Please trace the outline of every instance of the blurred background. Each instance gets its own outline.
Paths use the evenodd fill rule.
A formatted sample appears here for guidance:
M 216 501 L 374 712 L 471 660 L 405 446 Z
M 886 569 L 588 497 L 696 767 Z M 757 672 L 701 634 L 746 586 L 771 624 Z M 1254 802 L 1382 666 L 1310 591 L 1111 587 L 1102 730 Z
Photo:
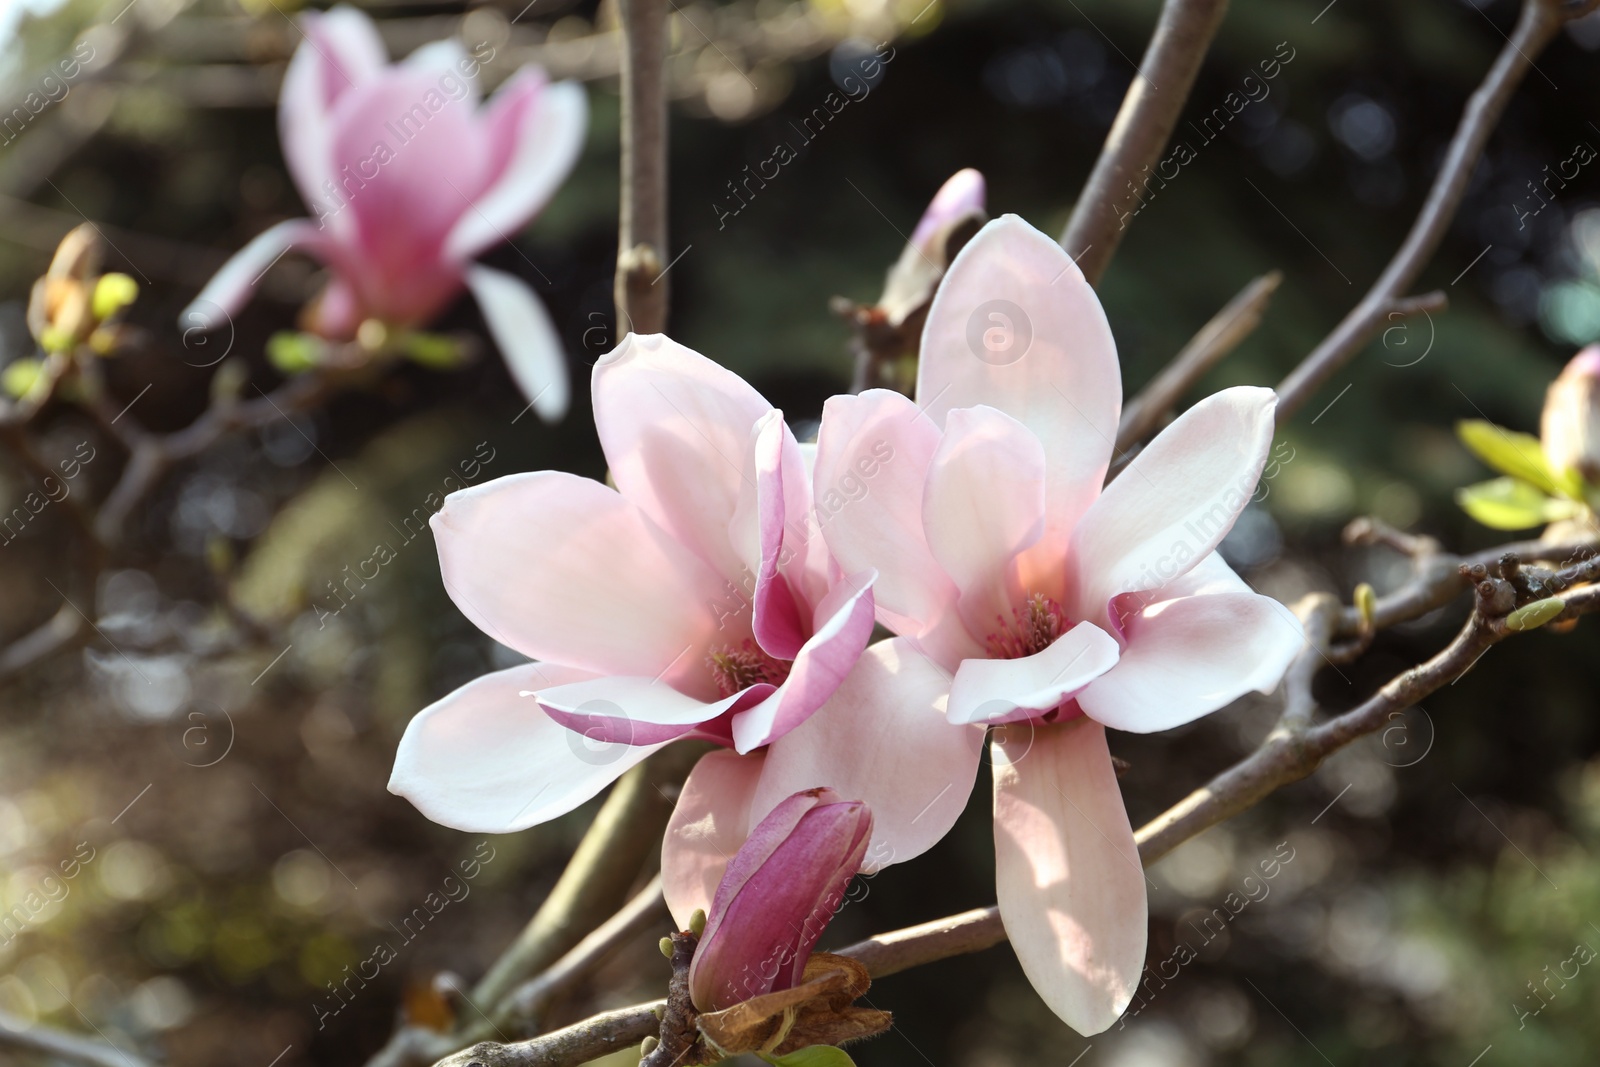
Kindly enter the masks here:
M 604 476 L 587 403 L 587 365 L 610 348 L 618 167 L 615 13 L 611 0 L 372 0 L 392 55 L 447 35 L 496 44 L 491 86 L 529 60 L 587 82 L 593 119 L 579 169 L 537 221 L 485 260 L 530 282 L 562 327 L 577 390 L 571 415 L 555 428 L 535 422 L 493 351 L 457 372 L 405 366 L 320 408 L 223 441 L 171 470 L 125 524 L 122 559 L 91 589 L 98 639 L 0 680 L 0 905 L 30 918 L 0 945 L 0 1011 L 93 1035 L 175 1067 L 362 1064 L 440 971 L 477 979 L 545 896 L 596 807 L 512 837 L 485 839 L 437 827 L 384 789 L 397 740 L 410 715 L 454 686 L 517 658 L 466 623 L 444 595 L 430 538 L 410 543 L 338 613 L 320 617 L 313 604 L 415 508 L 476 459 L 480 479 L 548 466 Z M 1108 1034 L 1080 1039 L 1043 1007 L 1005 946 L 882 980 L 869 999 L 897 1016 L 895 1031 L 852 1050 L 860 1065 L 1159 1067 L 1308 1064 L 1561 1065 L 1600 1062 L 1600 972 L 1580 962 L 1600 951 L 1600 644 L 1593 624 L 1504 643 L 1455 685 L 1244 816 L 1194 839 L 1152 869 L 1152 967 L 1187 943 L 1200 954 Z M 672 334 L 749 378 L 799 425 L 850 380 L 849 332 L 829 298 L 872 301 L 932 192 L 959 167 L 987 175 L 990 207 L 1058 233 L 1119 105 L 1160 5 L 1150 0 L 701 0 L 676 7 L 671 142 Z M 228 334 L 198 339 L 177 315 L 227 255 L 270 224 L 306 211 L 285 173 L 272 108 L 297 33 L 289 0 L 0 0 L 0 114 L 26 114 L 0 135 L 0 364 L 35 355 L 24 317 L 29 289 L 64 234 L 87 217 L 104 229 L 108 266 L 141 282 L 127 320 L 140 339 L 103 368 L 110 394 L 154 431 L 182 428 L 205 408 L 219 344 L 267 391 L 282 380 L 263 350 L 320 284 L 314 262 L 286 256 Z M 1131 395 L 1240 287 L 1271 269 L 1285 275 L 1261 328 L 1195 390 L 1277 382 L 1356 301 L 1405 235 L 1461 110 L 1516 18 L 1513 0 L 1235 0 L 1176 134 L 1195 155 L 1140 213 L 1101 287 Z M 1445 243 L 1417 288 L 1447 291 L 1449 311 L 1396 324 L 1284 429 L 1277 472 L 1223 548 L 1255 586 L 1280 598 L 1403 582 L 1407 564 L 1390 550 L 1342 548 L 1341 526 L 1366 513 L 1465 551 L 1508 539 L 1465 518 L 1450 493 L 1489 474 L 1454 439 L 1453 422 L 1476 416 L 1535 433 L 1545 386 L 1579 345 L 1600 339 L 1600 164 L 1585 165 L 1553 199 L 1530 190 L 1562 162 L 1600 149 L 1600 16 L 1558 38 L 1514 97 Z M 824 940 L 832 945 L 993 901 L 987 767 L 966 817 L 932 854 L 874 877 Z M 1135 826 L 1167 807 L 1264 736 L 1276 706 L 1259 699 L 1161 737 L 1112 737 Z M 0 549 L 0 640 L 11 641 L 51 618 L 73 581 L 75 529 L 57 506 Z M 318 1027 L 333 982 L 463 860 L 488 854 L 480 876 L 357 999 Z M 1445 643 L 1466 611 L 1461 603 L 1382 636 L 1367 657 L 1318 679 L 1325 707 L 1345 708 Z M 885 40 L 894 58 L 764 189 L 736 206 L 727 184 L 742 179 Z M 127 455 L 93 420 L 62 404 L 41 419 L 37 447 L 48 460 L 93 450 L 73 491 L 93 503 L 111 489 Z M 650 935 L 608 965 L 557 1021 L 660 994 L 667 972 Z M 1273 58 L 1279 72 L 1219 137 L 1199 121 Z M 268 631 L 243 649 L 216 639 L 223 590 Z M 27 473 L 0 451 L 0 513 L 29 492 Z M 1257 897 L 1208 938 L 1202 918 L 1249 891 Z M 437 327 L 482 334 L 478 312 L 464 299 Z M 77 77 L 43 83 L 64 57 L 88 54 Z M 48 83 L 47 106 L 13 112 Z M 0 1046 L 0 1062 L 37 1062 Z

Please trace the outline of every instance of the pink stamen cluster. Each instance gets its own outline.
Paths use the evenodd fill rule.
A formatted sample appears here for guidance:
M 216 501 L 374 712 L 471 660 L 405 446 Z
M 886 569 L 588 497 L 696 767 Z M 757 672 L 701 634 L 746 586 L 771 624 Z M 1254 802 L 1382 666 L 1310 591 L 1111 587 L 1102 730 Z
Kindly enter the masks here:
M 729 697 L 752 685 L 763 683 L 779 686 L 788 676 L 791 665 L 770 656 L 761 649 L 753 639 L 747 638 L 738 646 L 728 645 L 711 652 L 706 661 L 722 696 Z
M 1036 593 L 1029 596 L 1022 607 L 1013 609 L 1011 621 L 997 613 L 996 620 L 1000 628 L 986 638 L 986 647 L 991 657 L 998 659 L 1018 659 L 1034 655 L 1045 650 L 1068 629 L 1070 625 L 1062 607 L 1056 600 L 1042 594 Z

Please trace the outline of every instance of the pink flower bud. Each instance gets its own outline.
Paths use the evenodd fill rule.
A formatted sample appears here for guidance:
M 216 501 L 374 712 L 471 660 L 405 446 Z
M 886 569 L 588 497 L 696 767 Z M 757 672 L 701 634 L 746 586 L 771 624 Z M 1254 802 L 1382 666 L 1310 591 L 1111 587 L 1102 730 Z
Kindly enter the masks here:
M 974 168 L 966 168 L 956 173 L 944 183 L 929 204 L 911 237 L 910 243 L 926 253 L 928 243 L 949 225 L 968 215 L 975 214 L 981 215 L 985 209 L 986 185 L 983 175 Z
M 1600 484 L 1600 345 L 1590 345 L 1578 353 L 1549 387 L 1542 416 L 1541 431 L 1542 445 L 1548 462 L 1559 471 L 1576 468 L 1589 483 Z
M 864 802 L 842 800 L 831 789 L 821 788 L 798 793 L 781 802 L 754 830 L 728 866 L 714 896 L 709 916 L 688 973 L 693 1004 L 702 1012 L 717 1011 L 762 994 L 791 988 L 799 982 L 814 945 L 843 900 L 846 888 L 861 866 L 872 831 L 872 816 Z

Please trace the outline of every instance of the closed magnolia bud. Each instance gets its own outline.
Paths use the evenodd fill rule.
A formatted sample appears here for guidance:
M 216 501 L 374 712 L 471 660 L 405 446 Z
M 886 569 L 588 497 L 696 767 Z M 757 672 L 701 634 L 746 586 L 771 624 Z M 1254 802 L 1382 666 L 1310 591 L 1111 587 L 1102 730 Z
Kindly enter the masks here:
M 1541 424 L 1542 447 L 1549 463 L 1558 471 L 1576 468 L 1587 482 L 1600 485 L 1600 345 L 1590 345 L 1577 354 L 1548 389 Z
M 930 202 L 910 239 L 910 243 L 931 258 L 943 259 L 944 248 L 941 239 L 953 226 L 971 217 L 982 218 L 985 209 L 986 185 L 983 175 L 975 169 L 967 168 L 958 172 L 945 182 Z
M 858 801 L 843 801 L 830 789 L 815 789 L 796 794 L 781 802 L 755 829 L 730 862 L 714 896 L 704 932 L 689 968 L 690 997 L 700 1012 L 718 1011 L 759 995 L 791 988 L 799 982 L 814 945 L 843 901 L 845 890 L 862 864 L 871 835 L 872 819 L 868 806 Z
M 985 219 L 986 182 L 980 171 L 969 168 L 958 172 L 945 182 L 930 202 L 898 260 L 890 269 L 878 307 L 890 324 L 898 326 L 930 300 L 940 279 L 961 245 L 975 233 Z

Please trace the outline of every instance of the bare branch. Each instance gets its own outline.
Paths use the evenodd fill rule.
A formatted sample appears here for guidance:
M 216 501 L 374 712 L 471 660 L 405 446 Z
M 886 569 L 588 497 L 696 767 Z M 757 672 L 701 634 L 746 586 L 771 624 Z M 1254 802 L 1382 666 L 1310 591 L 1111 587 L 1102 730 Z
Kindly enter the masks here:
M 63 604 L 45 623 L 0 649 L 0 680 L 9 677 L 36 663 L 51 657 L 86 640 L 89 632 L 82 616 L 68 604 Z
M 667 248 L 667 94 L 665 86 L 667 0 L 621 0 L 624 59 L 621 69 L 621 164 L 622 186 L 618 255 L 614 294 L 619 337 L 629 332 L 654 333 L 664 332 L 668 307 Z
M 1123 409 L 1114 450 L 1120 453 L 1151 435 L 1187 391 L 1206 373 L 1241 343 L 1258 325 L 1271 297 L 1282 281 L 1282 272 L 1272 271 L 1253 280 L 1218 311 L 1166 366 Z
M 1278 386 L 1277 423 L 1282 426 L 1331 375 L 1350 361 L 1385 323 L 1408 310 L 1403 296 L 1435 252 L 1457 210 L 1489 136 L 1513 94 L 1535 59 L 1568 20 L 1593 10 L 1600 0 L 1566 3 L 1561 0 L 1524 0 L 1516 28 L 1477 90 L 1469 100 L 1427 198 L 1404 242 L 1365 296 L 1336 327 Z
M 95 1067 L 155 1067 L 150 1061 L 106 1041 L 96 1040 L 43 1025 L 0 1011 L 0 1045 L 42 1054 L 53 1059 Z
M 658 1031 L 660 1020 L 655 1011 L 664 1009 L 665 1001 L 661 1000 L 603 1013 L 547 1035 L 521 1042 L 502 1044 L 485 1041 L 439 1060 L 435 1067 L 574 1067 L 641 1042 Z
M 381 1050 L 368 1060 L 367 1067 L 406 1067 L 431 1063 L 452 1053 L 498 1032 L 494 1020 L 504 1022 L 516 1015 L 538 1015 L 561 992 L 577 982 L 625 940 L 653 922 L 661 900 L 659 877 L 621 907 L 645 857 L 659 842 L 676 799 L 676 790 L 707 745 L 679 741 L 628 772 L 613 788 L 554 888 L 520 935 L 495 962 L 470 995 L 469 1002 L 482 1010 L 447 1034 L 410 1026 L 400 1026 Z
M 996 906 L 972 910 L 908 928 L 879 935 L 837 950 L 838 955 L 853 957 L 865 965 L 874 979 L 879 978 L 937 960 L 983 950 L 1007 939 Z
M 1094 167 L 1075 206 L 1060 243 L 1075 260 L 1091 284 L 1097 284 L 1115 252 L 1126 229 L 1126 215 L 1137 208 L 1140 195 L 1137 178 L 1160 159 L 1227 8 L 1226 0 L 1166 0 L 1136 77 L 1130 85 Z M 1127 212 L 1117 210 L 1126 190 L 1133 194 Z
M 539 976 L 526 982 L 507 997 L 499 1013 L 506 1017 L 537 1022 L 555 1000 L 589 975 L 618 949 L 660 921 L 666 915 L 661 878 L 658 874 L 618 912 L 588 935 Z
M 619 779 L 551 893 L 524 930 L 473 990 L 473 1001 L 486 1007 L 496 1005 L 524 980 L 549 966 L 620 908 L 652 844 L 660 841 L 676 797 L 662 789 L 681 782 L 705 748 L 691 743 L 674 744 Z

